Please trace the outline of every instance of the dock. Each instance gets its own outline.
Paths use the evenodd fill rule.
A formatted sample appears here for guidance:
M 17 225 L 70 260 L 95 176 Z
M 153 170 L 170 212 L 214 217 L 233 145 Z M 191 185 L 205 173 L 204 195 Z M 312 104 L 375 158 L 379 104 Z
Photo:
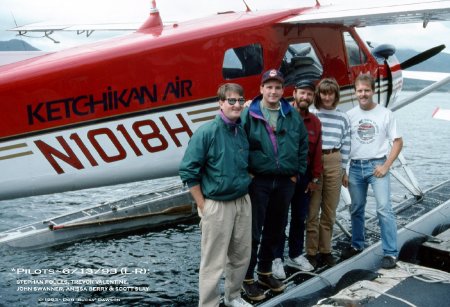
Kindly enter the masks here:
M 336 294 L 338 285 L 344 275 L 350 272 L 356 272 L 356 275 L 360 275 L 364 272 L 371 272 L 375 277 L 380 269 L 381 260 L 383 256 L 377 222 L 376 218 L 366 219 L 366 239 L 368 246 L 363 252 L 347 260 L 339 259 L 337 264 L 333 268 L 322 267 L 313 272 L 292 271 L 291 268 L 286 268 L 287 278 L 285 282 L 287 286 L 286 290 L 278 295 L 268 292 L 268 299 L 260 303 L 252 302 L 257 306 L 312 306 L 322 299 Z M 450 179 L 426 191 L 421 198 L 412 197 L 402 202 L 394 208 L 396 213 L 398 230 L 398 241 L 400 253 L 399 258 L 401 262 L 403 258 L 410 258 L 417 262 L 419 249 L 421 253 L 428 248 L 443 240 L 436 234 L 450 225 Z M 342 232 L 332 239 L 334 252 L 340 255 L 340 251 L 350 245 L 350 239 Z M 411 248 L 411 243 L 425 244 L 425 248 Z M 433 251 L 429 250 L 434 256 L 440 253 L 434 247 Z M 445 248 L 441 253 L 450 253 Z M 440 236 L 447 236 L 446 231 Z

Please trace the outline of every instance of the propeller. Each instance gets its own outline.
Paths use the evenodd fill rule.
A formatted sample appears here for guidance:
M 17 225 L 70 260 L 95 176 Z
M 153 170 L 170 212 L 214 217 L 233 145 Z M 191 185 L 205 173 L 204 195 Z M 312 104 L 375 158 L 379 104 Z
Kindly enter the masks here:
M 444 44 L 437 46 L 427 50 L 421 53 L 406 60 L 400 64 L 401 69 L 404 70 L 420 63 L 436 55 L 442 51 L 446 46 Z

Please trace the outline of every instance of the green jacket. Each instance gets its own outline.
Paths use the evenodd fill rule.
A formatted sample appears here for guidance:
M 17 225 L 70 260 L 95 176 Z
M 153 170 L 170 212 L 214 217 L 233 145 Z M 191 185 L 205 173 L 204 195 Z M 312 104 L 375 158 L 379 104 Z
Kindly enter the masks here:
M 260 107 L 261 95 L 253 100 L 249 107 L 244 110 L 241 115 L 242 123 L 248 136 L 250 148 L 249 167 L 250 173 L 257 175 L 284 175 L 293 176 L 299 174 L 305 175 L 307 165 L 308 143 L 308 135 L 302 119 L 298 113 L 291 106 L 284 98 L 280 100 L 281 106 L 277 124 L 276 132 L 273 131 L 268 122 L 264 117 Z
M 182 181 L 190 187 L 200 184 L 204 197 L 208 199 L 223 201 L 228 201 L 236 199 L 243 196 L 248 193 L 248 187 L 251 181 L 248 171 L 248 164 L 249 146 L 245 132 L 240 124 L 232 125 L 226 123 L 218 114 L 214 120 L 203 125 L 196 130 L 190 140 L 180 166 L 179 173 Z

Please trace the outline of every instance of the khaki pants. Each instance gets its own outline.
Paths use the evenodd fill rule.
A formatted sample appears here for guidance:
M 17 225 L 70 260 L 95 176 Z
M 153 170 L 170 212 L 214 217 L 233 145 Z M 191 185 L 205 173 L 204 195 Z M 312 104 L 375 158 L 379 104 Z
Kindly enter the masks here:
M 336 211 L 340 196 L 340 191 L 342 183 L 342 178 L 341 155 L 339 151 L 326 155 L 322 155 L 323 169 L 323 174 L 320 180 L 320 188 L 312 193 L 307 221 L 306 232 L 306 254 L 315 256 L 318 253 L 331 253 L 331 242 L 333 227 L 336 217 Z
M 200 224 L 202 233 L 201 248 L 201 257 L 199 277 L 199 306 L 219 306 L 219 284 L 222 274 L 225 273 L 225 297 L 230 301 L 240 296 L 240 289 L 246 273 L 250 259 L 251 253 L 251 228 L 252 224 L 250 196 L 246 195 L 238 199 L 231 201 L 223 202 L 206 199 L 202 219 Z

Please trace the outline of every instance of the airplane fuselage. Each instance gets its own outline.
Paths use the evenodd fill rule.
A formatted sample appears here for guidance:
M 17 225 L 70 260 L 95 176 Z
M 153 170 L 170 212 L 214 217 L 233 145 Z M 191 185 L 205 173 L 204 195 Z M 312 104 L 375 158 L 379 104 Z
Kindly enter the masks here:
M 352 84 L 356 75 L 367 72 L 379 77 L 377 88 L 379 103 L 391 104 L 402 84 L 401 73 L 397 63 L 378 63 L 353 28 L 336 25 L 294 25 L 277 22 L 302 10 L 283 10 L 274 12 L 229 13 L 199 20 L 166 26 L 143 29 L 130 35 L 67 50 L 0 67 L 0 199 L 6 199 L 107 185 L 176 175 L 180 161 L 190 137 L 199 126 L 219 113 L 216 93 L 218 86 L 225 82 L 235 82 L 243 85 L 247 99 L 258 95 L 261 73 L 270 68 L 280 68 L 289 80 L 284 95 L 290 98 L 296 78 L 309 77 L 302 74 L 310 70 L 314 78 L 335 77 L 341 87 L 341 105 L 346 108 L 356 104 Z M 356 52 L 356 60 L 351 58 L 350 52 Z

